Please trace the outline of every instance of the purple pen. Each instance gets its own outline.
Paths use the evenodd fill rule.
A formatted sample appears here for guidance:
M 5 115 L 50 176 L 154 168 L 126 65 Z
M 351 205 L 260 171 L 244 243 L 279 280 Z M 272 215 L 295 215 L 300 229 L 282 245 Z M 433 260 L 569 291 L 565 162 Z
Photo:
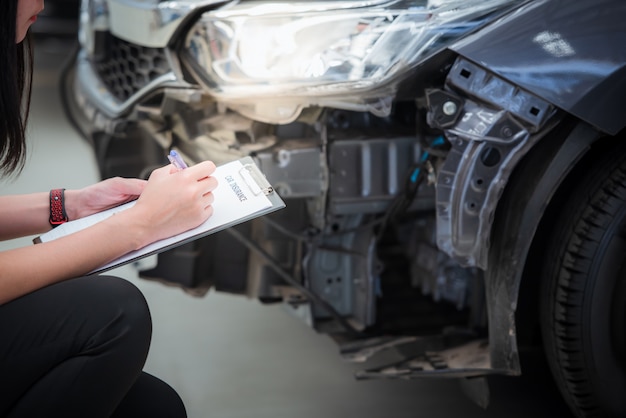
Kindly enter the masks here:
M 187 168 L 187 166 L 180 155 L 174 150 L 171 150 L 168 156 L 169 161 L 179 170 L 183 170 L 183 169 Z

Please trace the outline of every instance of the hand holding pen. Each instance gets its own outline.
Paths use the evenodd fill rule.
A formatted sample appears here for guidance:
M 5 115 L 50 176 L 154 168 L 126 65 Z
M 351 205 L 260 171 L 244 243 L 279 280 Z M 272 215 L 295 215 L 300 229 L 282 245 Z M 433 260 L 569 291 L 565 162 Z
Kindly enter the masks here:
M 128 210 L 136 216 L 137 222 L 151 226 L 144 237 L 144 244 L 175 235 L 197 226 L 206 220 L 212 213 L 213 196 L 212 192 L 217 186 L 217 179 L 211 175 L 215 170 L 215 164 L 208 160 L 188 167 L 177 152 L 171 151 L 168 157 L 172 164 L 156 169 L 151 173 L 145 188 L 139 197 L 136 204 Z
M 171 150 L 167 157 L 172 165 L 178 170 L 176 171 L 181 171 L 186 169 L 189 167 L 188 166 L 184 161 L 180 155 L 175 150 Z M 206 178 L 202 178 L 197 181 L 203 180 Z

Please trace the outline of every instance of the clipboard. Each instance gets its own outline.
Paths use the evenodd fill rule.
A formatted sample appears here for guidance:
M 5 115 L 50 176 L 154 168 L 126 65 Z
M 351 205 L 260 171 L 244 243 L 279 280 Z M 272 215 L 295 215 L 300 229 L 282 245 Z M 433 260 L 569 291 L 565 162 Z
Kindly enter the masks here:
M 179 246 L 220 231 L 230 227 L 284 208 L 285 204 L 250 156 L 218 166 L 213 175 L 218 181 L 218 186 L 213 192 L 215 199 L 213 206 L 213 215 L 205 222 L 199 226 L 183 233 L 150 244 L 139 250 L 133 251 L 92 271 L 88 274 L 97 274 Z M 41 235 L 32 241 L 36 244 L 47 242 L 80 231 L 134 205 L 135 200 L 122 205 L 79 219 L 67 222 Z

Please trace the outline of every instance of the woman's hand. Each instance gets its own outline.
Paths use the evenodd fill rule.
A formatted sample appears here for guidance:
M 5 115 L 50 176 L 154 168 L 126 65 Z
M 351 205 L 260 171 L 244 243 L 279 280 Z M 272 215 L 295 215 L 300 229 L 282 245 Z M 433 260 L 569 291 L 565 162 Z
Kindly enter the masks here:
M 211 176 L 215 170 L 213 162 L 204 162 L 178 172 L 171 164 L 153 171 L 148 181 L 117 178 L 103 181 L 80 190 L 66 190 L 66 209 L 70 218 L 76 218 L 114 206 L 140 196 L 132 207 L 117 213 L 92 226 L 52 241 L 0 252 L 0 303 L 6 302 L 33 291 L 68 278 L 81 276 L 129 252 L 143 247 L 155 241 L 181 233 L 199 225 L 212 215 L 213 191 L 217 186 L 217 179 Z M 49 211 L 48 194 L 43 192 L 26 195 L 16 195 L 0 198 L 0 214 L 4 215 L 0 236 L 9 238 L 44 230 L 50 227 L 47 215 Z M 69 253 L 73 262 L 66 262 Z
M 78 219 L 119 205 L 138 198 L 145 188 L 147 181 L 139 179 L 131 179 L 115 177 L 97 183 L 79 190 L 65 190 L 65 206 L 68 217 L 71 220 Z
M 198 226 L 209 218 L 213 212 L 212 204 L 214 198 L 212 192 L 217 186 L 217 180 L 211 176 L 216 168 L 214 162 L 206 161 L 180 171 L 171 165 L 154 170 L 150 176 L 136 204 L 131 208 L 122 212 L 123 216 L 131 216 L 133 223 L 142 228 L 143 233 L 138 245 L 141 247 L 158 240 L 178 234 Z

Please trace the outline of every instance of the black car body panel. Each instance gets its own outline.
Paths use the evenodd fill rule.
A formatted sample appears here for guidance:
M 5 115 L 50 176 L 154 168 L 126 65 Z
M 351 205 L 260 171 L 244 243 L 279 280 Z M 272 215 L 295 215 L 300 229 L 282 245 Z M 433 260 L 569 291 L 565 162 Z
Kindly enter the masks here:
M 530 92 L 607 133 L 615 134 L 626 126 L 626 48 L 626 25 L 622 22 L 626 11 L 626 4 L 609 0 L 600 2 L 592 1 L 577 1 L 574 5 L 565 1 L 542 1 L 532 2 L 511 13 L 489 27 L 465 38 L 451 47 L 455 52 L 521 88 Z M 504 211 L 506 218 L 498 221 L 506 225 L 506 233 L 496 233 L 485 278 L 489 300 L 494 301 L 489 317 L 492 366 L 520 374 L 519 357 L 506 354 L 517 353 L 515 317 L 523 271 L 517 266 L 524 263 L 547 205 L 560 184 L 597 137 L 588 127 L 582 126 L 572 132 L 558 148 L 545 172 L 540 167 L 540 162 L 528 163 L 533 167 L 524 174 L 524 183 L 533 184 L 521 201 L 528 205 L 524 209 Z M 530 179 L 533 175 L 537 175 L 537 185 Z M 502 226 L 495 225 L 494 230 L 505 230 Z M 493 96 L 498 96 L 502 91 L 492 91 Z M 519 194 L 521 187 L 512 187 Z
M 533 2 L 523 7 L 486 29 L 464 39 L 451 48 L 459 54 L 501 76 L 519 87 L 527 90 L 609 134 L 617 134 L 626 124 L 626 26 L 623 19 L 626 8 L 625 2 L 610 0 L 579 0 L 575 1 L 559 0 Z
M 529 289 L 537 286 L 536 272 L 530 267 L 531 274 L 518 266 L 526 264 L 539 227 L 555 194 L 577 162 L 582 158 L 599 136 L 591 126 L 584 124 L 569 127 L 562 136 L 540 143 L 533 152 L 518 168 L 518 173 L 510 179 L 512 191 L 503 196 L 498 215 L 494 224 L 493 244 L 490 251 L 489 260 L 490 269 L 485 273 L 487 300 L 494 301 L 489 313 L 490 341 L 492 345 L 492 364 L 498 368 L 522 372 L 519 356 L 510 354 L 518 353 L 518 346 L 524 342 L 518 342 L 519 332 L 528 332 L 528 330 L 519 330 L 517 313 L 521 304 L 537 304 L 530 295 L 525 295 L 526 300 L 521 300 L 520 290 L 523 276 Z M 550 155 L 551 159 L 546 159 L 545 155 Z

